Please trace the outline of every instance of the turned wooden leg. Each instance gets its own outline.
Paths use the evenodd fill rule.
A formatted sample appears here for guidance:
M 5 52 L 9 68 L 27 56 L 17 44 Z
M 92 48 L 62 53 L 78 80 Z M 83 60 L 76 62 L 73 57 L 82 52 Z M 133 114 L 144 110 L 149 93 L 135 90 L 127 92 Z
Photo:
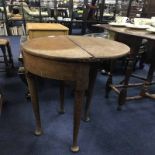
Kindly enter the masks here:
M 18 74 L 20 78 L 25 85 L 26 87 L 26 91 L 25 95 L 27 99 L 30 99 L 31 98 L 30 93 L 28 88 L 28 84 L 26 78 L 25 72 L 25 68 L 23 67 L 19 67 L 18 72 Z
M 107 82 L 106 81 L 105 93 L 105 97 L 108 98 L 109 96 L 109 92 L 110 94 L 111 89 L 110 85 L 112 84 L 112 75 L 115 63 L 115 60 L 112 60 L 111 63 L 110 67 L 110 71 Z
M 117 110 L 120 111 L 122 110 L 122 106 L 125 104 L 127 93 L 127 89 L 125 88 L 123 88 L 120 92 L 118 99 L 118 105 Z
M 149 70 L 147 75 L 147 79 L 145 81 L 142 89 L 140 93 L 141 96 L 145 97 L 149 97 L 154 99 L 154 95 L 149 93 L 148 91 L 149 87 L 152 83 L 154 73 L 155 69 L 155 41 L 153 40 L 148 40 L 147 47 L 148 51 L 147 52 L 150 65 Z
M 127 95 L 127 91 L 128 85 L 130 78 L 131 75 L 133 70 L 134 59 L 130 58 L 128 64 L 125 75 L 124 83 L 124 87 L 123 88 L 120 92 L 118 99 L 118 105 L 117 110 L 122 110 L 122 107 L 125 103 Z
M 28 85 L 30 92 L 31 96 L 31 100 L 34 114 L 36 123 L 36 127 L 35 134 L 36 135 L 38 136 L 42 134 L 43 132 L 41 128 L 40 114 L 39 107 L 38 97 L 37 90 L 35 82 L 35 76 L 30 73 L 26 73 L 26 77 L 27 79 Z
M 140 93 L 141 96 L 145 97 L 147 92 L 148 92 L 148 90 L 149 86 L 152 81 L 155 68 L 155 64 L 153 63 L 151 63 L 148 73 L 147 78 L 143 85 L 143 87 Z
M 60 81 L 60 107 L 59 112 L 60 114 L 64 114 L 65 113 L 64 106 L 64 89 L 65 85 L 64 87 L 64 81 Z
M 79 147 L 77 143 L 79 129 L 80 125 L 81 115 L 81 111 L 84 95 L 84 90 L 76 90 L 75 93 L 75 98 L 74 113 L 74 121 L 73 125 L 74 123 L 73 132 L 73 143 L 71 147 L 71 151 L 73 152 L 77 152 L 79 151 Z
M 108 98 L 109 98 L 109 94 L 111 90 L 110 84 L 111 86 L 112 82 L 112 74 L 110 72 L 108 79 L 106 83 L 105 90 L 105 97 Z
M 92 99 L 93 92 L 96 79 L 97 73 L 97 69 L 93 67 L 90 69 L 89 78 L 89 85 L 87 91 L 86 102 L 85 107 L 84 116 L 83 120 L 87 122 L 90 121 L 90 107 Z

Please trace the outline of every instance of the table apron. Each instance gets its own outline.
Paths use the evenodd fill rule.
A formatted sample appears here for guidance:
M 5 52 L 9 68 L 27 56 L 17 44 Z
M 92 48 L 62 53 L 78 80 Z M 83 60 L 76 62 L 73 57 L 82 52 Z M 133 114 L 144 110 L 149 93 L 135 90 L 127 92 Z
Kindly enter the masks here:
M 89 68 L 90 68 L 89 64 L 85 63 L 80 63 L 66 62 L 53 60 L 45 58 L 39 57 L 23 52 L 24 64 L 24 65 L 26 72 L 29 72 L 33 74 L 37 75 L 41 77 L 50 78 L 60 80 L 64 80 L 75 81 L 83 84 L 83 86 L 81 87 L 87 88 L 89 79 Z

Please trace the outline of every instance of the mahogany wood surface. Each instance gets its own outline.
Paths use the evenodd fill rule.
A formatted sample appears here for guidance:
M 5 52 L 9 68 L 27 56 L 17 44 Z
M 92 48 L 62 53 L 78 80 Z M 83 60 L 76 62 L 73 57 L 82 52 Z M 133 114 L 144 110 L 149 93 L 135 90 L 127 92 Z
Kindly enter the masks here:
M 55 36 L 49 37 L 51 36 L 44 38 L 37 38 L 32 41 L 31 40 L 27 41 L 24 45 L 24 51 L 28 53 L 33 55 L 38 56 L 55 60 L 59 60 L 72 61 L 72 60 L 77 61 L 87 61 L 91 62 L 96 61 L 99 59 L 106 59 L 117 58 L 126 55 L 129 51 L 129 47 L 121 43 L 102 38 L 85 37 L 77 36 L 61 36 L 53 37 Z

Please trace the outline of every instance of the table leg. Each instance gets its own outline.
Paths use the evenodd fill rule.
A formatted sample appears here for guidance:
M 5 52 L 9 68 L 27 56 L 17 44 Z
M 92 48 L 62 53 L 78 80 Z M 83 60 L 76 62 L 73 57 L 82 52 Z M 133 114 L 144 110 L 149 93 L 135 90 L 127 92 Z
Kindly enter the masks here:
M 59 112 L 60 114 L 64 114 L 65 113 L 64 106 L 64 89 L 65 85 L 64 87 L 64 81 L 60 81 L 60 108 Z
M 130 47 L 130 53 L 128 57 L 128 61 L 126 71 L 124 80 L 122 81 L 123 87 L 123 89 L 121 89 L 119 94 L 118 101 L 118 106 L 117 110 L 121 110 L 122 109 L 122 105 L 124 105 L 126 100 L 127 95 L 127 91 L 130 77 L 132 73 L 135 66 L 134 65 L 136 61 L 136 57 L 138 54 L 139 49 L 142 42 L 142 38 L 137 37 L 133 36 L 127 36 L 123 34 L 118 34 L 116 35 L 115 36 L 115 40 L 126 44 Z
M 108 76 L 108 79 L 106 83 L 105 92 L 105 97 L 108 98 L 109 98 L 109 94 L 112 89 L 111 87 L 112 83 L 112 79 L 113 71 L 115 64 L 116 61 L 114 60 L 112 60 L 110 66 L 110 72 Z
M 28 85 L 27 80 L 25 74 L 25 68 L 23 67 L 19 67 L 18 72 L 18 74 L 20 78 L 25 85 L 26 89 L 26 91 L 25 95 L 27 99 L 30 99 L 31 98 L 30 93 L 28 87 Z
M 86 122 L 90 121 L 90 107 L 92 99 L 93 92 L 96 79 L 97 73 L 97 69 L 93 67 L 91 69 L 90 67 L 89 78 L 89 85 L 87 91 L 86 98 L 86 102 L 85 107 L 84 116 L 83 120 Z
M 155 41 L 151 40 L 149 40 L 147 48 L 148 51 L 147 52 L 148 56 L 148 60 L 150 64 L 150 67 L 147 75 L 147 79 L 145 81 L 143 85 L 143 87 L 140 93 L 141 96 L 145 97 L 149 97 L 154 99 L 154 95 L 149 93 L 148 90 L 149 86 L 152 84 L 153 76 L 155 69 L 155 52 L 154 54 L 155 50 Z
M 141 96 L 146 97 L 151 97 L 151 94 L 148 93 L 148 89 L 151 84 L 153 77 L 153 76 L 155 69 L 155 64 L 151 64 L 149 70 L 146 81 L 144 82 L 143 87 L 140 93 Z
M 35 116 L 36 126 L 35 135 L 39 136 L 40 135 L 44 132 L 42 131 L 41 126 L 40 115 L 39 104 L 37 90 L 37 88 L 35 82 L 35 75 L 34 75 L 30 73 L 26 73 L 26 76 L 27 80 L 30 93 L 31 97 L 32 107 L 33 105 L 33 111 Z
M 75 93 L 75 98 L 74 113 L 74 120 L 73 135 L 73 143 L 71 147 L 71 151 L 73 152 L 77 152 L 79 151 L 79 147 L 77 143 L 79 129 L 80 125 L 81 116 L 82 102 L 83 104 L 84 92 L 86 91 L 82 90 L 76 90 Z
M 134 59 L 130 58 L 132 59 L 129 59 L 125 75 L 124 83 L 124 87 L 123 88 L 120 92 L 118 99 L 118 105 L 117 110 L 122 110 L 122 107 L 125 103 L 127 95 L 128 84 L 133 70 Z

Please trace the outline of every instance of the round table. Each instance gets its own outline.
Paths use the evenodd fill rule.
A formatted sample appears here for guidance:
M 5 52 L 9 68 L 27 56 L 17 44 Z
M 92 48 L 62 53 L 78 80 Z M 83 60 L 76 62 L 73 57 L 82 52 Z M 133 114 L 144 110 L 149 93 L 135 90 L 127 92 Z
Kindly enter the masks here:
M 75 152 L 79 151 L 79 147 L 77 143 L 78 133 L 80 124 L 81 110 L 85 90 L 88 88 L 89 78 L 89 73 L 91 66 L 90 64 L 94 64 L 99 62 L 103 60 L 111 59 L 115 59 L 123 56 L 128 54 L 130 50 L 128 46 L 118 42 L 109 40 L 102 38 L 87 37 L 79 36 L 53 36 L 47 37 L 38 38 L 27 41 L 22 44 L 22 51 L 27 80 L 31 96 L 31 99 L 36 122 L 36 126 L 35 135 L 42 135 L 41 123 L 40 119 L 39 108 L 37 92 L 35 82 L 35 75 L 42 77 L 60 80 L 69 80 L 75 82 L 75 103 L 74 107 L 73 136 L 73 143 L 71 149 L 74 153 Z

